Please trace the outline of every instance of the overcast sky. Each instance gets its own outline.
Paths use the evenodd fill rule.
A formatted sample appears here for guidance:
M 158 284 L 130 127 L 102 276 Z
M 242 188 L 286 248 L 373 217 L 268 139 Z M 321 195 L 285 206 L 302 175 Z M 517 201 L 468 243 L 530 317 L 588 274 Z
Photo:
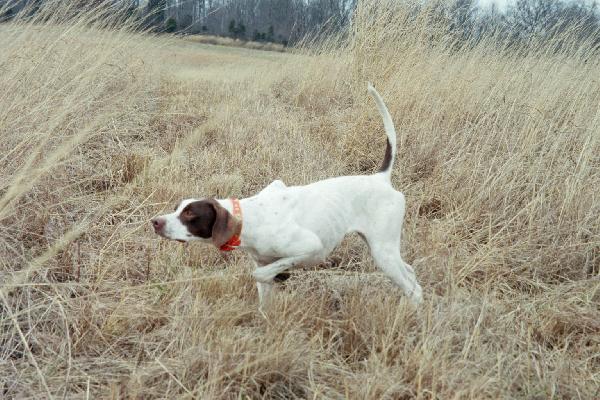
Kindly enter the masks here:
M 494 3 L 499 6 L 499 8 L 503 9 L 509 1 L 510 0 L 479 0 L 479 3 L 483 6 L 488 6 Z
M 482 6 L 488 6 L 494 3 L 499 6 L 500 9 L 505 9 L 506 5 L 514 2 L 514 0 L 479 0 L 479 4 Z M 591 3 L 591 0 L 587 0 L 590 1 Z

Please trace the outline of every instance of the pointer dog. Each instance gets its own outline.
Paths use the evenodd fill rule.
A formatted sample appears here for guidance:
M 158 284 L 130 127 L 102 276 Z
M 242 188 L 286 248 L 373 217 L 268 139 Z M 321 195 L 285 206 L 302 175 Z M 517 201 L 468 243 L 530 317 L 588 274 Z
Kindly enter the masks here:
M 166 238 L 183 242 L 200 241 L 211 243 L 225 251 L 237 248 L 246 250 L 258 266 L 252 274 L 257 281 L 260 307 L 267 300 L 277 276 L 292 267 L 322 263 L 348 233 L 357 232 L 367 243 L 377 266 L 416 304 L 422 302 L 422 290 L 416 279 L 413 268 L 401 259 L 400 248 L 401 232 L 405 210 L 404 195 L 391 187 L 391 174 L 396 152 L 396 133 L 391 117 L 385 104 L 376 90 L 369 84 L 368 91 L 373 97 L 383 119 L 387 140 L 385 156 L 379 172 L 368 176 L 345 176 L 332 178 L 302 186 L 287 186 L 280 180 L 274 181 L 256 195 L 245 199 L 184 199 L 172 213 L 153 218 L 151 222 L 156 233 Z

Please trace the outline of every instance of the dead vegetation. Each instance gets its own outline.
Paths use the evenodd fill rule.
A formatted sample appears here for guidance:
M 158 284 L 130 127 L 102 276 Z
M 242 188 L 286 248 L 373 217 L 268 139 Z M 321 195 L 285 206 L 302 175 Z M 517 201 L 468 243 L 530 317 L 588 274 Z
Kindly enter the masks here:
M 256 50 L 260 50 L 281 52 L 285 52 L 285 46 L 282 44 L 270 42 L 265 42 L 246 40 L 236 39 L 227 37 L 211 35 L 190 35 L 186 36 L 183 36 L 183 39 L 198 43 L 223 46 L 238 47 Z
M 197 45 L 95 26 L 84 18 L 76 24 L 14 22 L 0 26 L 0 276 L 0 398 L 424 398 L 555 398 L 592 399 L 600 394 L 600 200 L 600 160 L 598 62 L 559 54 L 512 57 L 481 47 L 459 51 L 447 49 L 442 39 L 425 41 L 426 17 L 413 19 L 401 9 L 362 3 L 349 42 L 292 55 Z M 415 311 L 375 268 L 359 239 L 351 237 L 334 253 L 334 268 L 298 272 L 282 286 L 265 320 L 256 310 L 257 295 L 247 258 L 237 252 L 226 262 L 215 249 L 196 244 L 186 248 L 159 240 L 149 230 L 148 219 L 185 196 L 249 196 L 277 177 L 289 184 L 301 184 L 334 175 L 368 172 L 379 164 L 384 151 L 383 129 L 364 87 L 370 79 L 386 99 L 399 131 L 399 155 L 393 179 L 409 200 L 403 250 L 424 287 L 425 304 Z

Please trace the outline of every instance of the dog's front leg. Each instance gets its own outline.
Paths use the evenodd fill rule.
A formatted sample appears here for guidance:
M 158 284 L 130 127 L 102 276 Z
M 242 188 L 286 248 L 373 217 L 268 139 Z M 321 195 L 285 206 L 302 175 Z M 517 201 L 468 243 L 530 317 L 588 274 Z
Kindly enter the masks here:
M 257 281 L 257 282 L 267 284 L 272 284 L 275 277 L 280 273 L 299 264 L 303 261 L 307 259 L 307 255 L 300 255 L 298 256 L 285 257 L 263 267 L 256 268 L 252 274 Z
M 272 292 L 273 287 L 273 283 L 265 283 L 257 281 L 257 287 L 259 302 L 259 310 L 262 311 L 263 307 L 267 304 Z M 255 270 L 265 265 L 257 261 L 254 261 Z
M 284 249 L 289 254 L 296 254 L 286 256 L 278 259 L 266 265 L 257 267 L 252 274 L 257 281 L 257 285 L 259 294 L 260 308 L 268 301 L 268 298 L 272 290 L 275 277 L 288 269 L 309 261 L 314 260 L 316 256 L 322 253 L 323 247 L 319 238 L 311 232 L 306 230 L 292 230 L 295 240 L 282 240 L 285 244 L 281 252 L 285 254 Z M 285 280 L 289 276 L 280 276 L 281 280 Z M 295 243 L 292 247 L 287 243 Z
M 258 282 L 257 280 L 257 285 L 259 301 L 259 310 L 263 310 L 263 308 L 267 305 L 270 298 L 273 287 L 273 283 L 266 283 Z

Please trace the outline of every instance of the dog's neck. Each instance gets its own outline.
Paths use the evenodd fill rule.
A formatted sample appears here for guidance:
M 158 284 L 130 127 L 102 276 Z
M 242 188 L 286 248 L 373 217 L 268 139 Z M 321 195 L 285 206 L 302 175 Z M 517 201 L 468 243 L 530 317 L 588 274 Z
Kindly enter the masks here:
M 237 199 L 239 203 L 241 210 L 240 215 L 236 215 L 234 211 L 234 206 L 233 202 L 230 197 L 226 199 L 215 199 L 236 221 L 236 225 L 234 234 L 232 237 L 238 236 L 242 242 L 237 246 L 242 247 L 244 246 L 243 221 L 244 211 L 242 204 L 242 199 Z
M 231 214 L 233 215 L 233 206 L 232 202 L 230 198 L 225 198 L 227 199 L 215 199 L 219 204 Z

